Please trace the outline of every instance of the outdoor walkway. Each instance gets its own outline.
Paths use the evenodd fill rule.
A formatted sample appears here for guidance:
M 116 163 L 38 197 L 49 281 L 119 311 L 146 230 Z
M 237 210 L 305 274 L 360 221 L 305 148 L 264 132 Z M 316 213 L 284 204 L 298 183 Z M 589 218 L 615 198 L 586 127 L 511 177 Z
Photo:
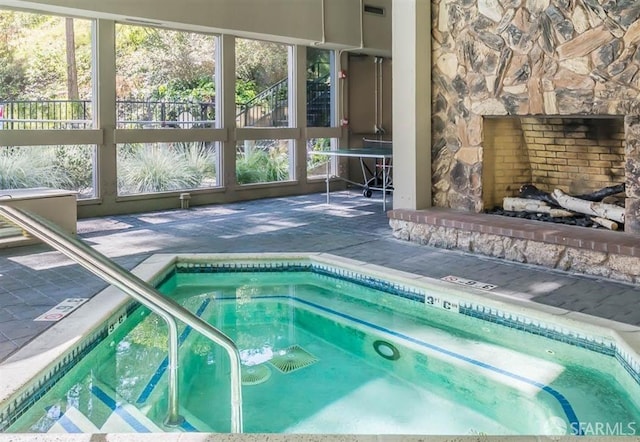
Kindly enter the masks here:
M 581 276 L 452 251 L 436 249 L 394 239 L 380 201 L 363 198 L 359 192 L 332 193 L 331 205 L 325 205 L 325 194 L 317 194 L 140 214 L 78 220 L 79 235 L 97 249 L 125 267 L 130 269 L 152 254 L 172 252 L 325 252 L 436 278 L 452 275 L 497 285 L 496 292 L 640 326 L 640 312 L 636 307 L 640 294 L 638 287 L 622 283 Z M 93 296 L 107 286 L 101 280 L 45 245 L 0 250 L 0 361 L 53 324 L 32 320 L 67 298 Z

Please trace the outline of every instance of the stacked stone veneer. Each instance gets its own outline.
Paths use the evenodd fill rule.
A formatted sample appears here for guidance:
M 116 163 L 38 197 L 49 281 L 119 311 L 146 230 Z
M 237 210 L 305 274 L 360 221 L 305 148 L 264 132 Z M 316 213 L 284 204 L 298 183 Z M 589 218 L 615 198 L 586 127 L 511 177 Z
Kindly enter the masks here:
M 484 153 L 482 161 L 483 207 L 490 208 L 501 206 L 504 196 L 518 196 L 520 185 L 532 183 L 542 190 L 550 192 L 557 188 L 574 195 L 592 192 L 607 186 L 623 183 L 625 179 L 624 158 L 624 126 L 622 118 L 536 118 L 532 117 L 510 118 L 489 118 L 484 120 Z
M 394 237 L 433 247 L 458 250 L 567 271 L 575 272 L 640 284 L 640 236 L 631 234 L 626 235 L 615 232 L 541 222 L 495 215 L 485 215 L 468 212 L 458 212 L 435 208 L 419 211 L 396 209 L 388 212 Z
M 490 116 L 545 116 L 552 117 L 573 116 L 624 116 L 626 204 L 625 231 L 640 232 L 639 214 L 640 210 L 640 152 L 637 145 L 640 132 L 640 9 L 637 1 L 591 0 L 432 0 L 433 91 L 432 118 L 432 188 L 434 205 L 478 212 L 483 209 L 483 182 L 484 118 Z

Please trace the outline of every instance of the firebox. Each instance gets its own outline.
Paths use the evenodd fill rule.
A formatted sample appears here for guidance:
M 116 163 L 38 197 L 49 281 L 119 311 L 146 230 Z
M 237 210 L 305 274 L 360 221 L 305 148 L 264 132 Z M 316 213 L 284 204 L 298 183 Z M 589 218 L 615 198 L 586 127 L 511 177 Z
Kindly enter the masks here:
M 530 117 L 484 117 L 484 129 L 482 187 L 483 207 L 489 209 L 502 206 L 503 197 L 518 196 L 520 187 L 525 184 L 532 184 L 540 190 L 551 193 L 557 188 L 571 195 L 585 194 L 625 182 L 625 139 L 624 118 L 620 117 Z

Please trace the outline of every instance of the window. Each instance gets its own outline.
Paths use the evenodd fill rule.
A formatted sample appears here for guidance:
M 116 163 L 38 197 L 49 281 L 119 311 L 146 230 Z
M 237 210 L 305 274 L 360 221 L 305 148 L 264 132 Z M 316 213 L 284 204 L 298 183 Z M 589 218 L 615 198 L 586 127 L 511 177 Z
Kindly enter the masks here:
M 117 192 L 119 196 L 203 189 L 219 186 L 219 141 L 221 135 L 216 133 L 216 84 L 215 71 L 217 36 L 134 25 L 116 24 L 116 120 L 119 143 L 117 147 Z M 167 133 L 165 129 L 176 129 Z
M 158 128 L 198 128 L 215 127 L 215 102 L 216 90 L 214 77 L 216 41 L 215 36 L 203 34 L 129 25 L 117 24 L 116 29 L 116 86 L 118 127 L 130 129 L 139 128 L 149 129 Z
M 146 193 L 152 193 L 213 187 L 218 186 L 218 154 L 217 143 L 195 142 L 174 142 L 170 143 L 130 143 L 117 145 L 118 195 L 128 195 Z
M 236 123 L 238 127 L 288 127 L 290 114 L 289 85 L 289 47 L 286 45 L 255 40 L 242 39 L 238 38 L 236 42 Z
M 0 147 L 0 189 L 11 189 L 41 187 L 46 187 L 76 191 L 79 199 L 95 197 L 94 170 L 96 146 L 92 145 L 57 145 L 55 146 L 28 146 Z
M 315 138 L 313 139 L 308 139 L 306 143 L 307 151 L 307 179 L 313 179 L 326 178 L 327 168 L 328 164 L 330 174 L 333 174 L 333 167 L 331 157 L 320 155 L 314 155 L 312 152 L 332 150 L 336 140 L 329 138 Z
M 236 168 L 236 178 L 238 184 L 247 184 L 286 181 L 292 179 L 293 175 L 292 167 L 293 161 L 293 140 L 246 140 L 237 143 Z
M 307 54 L 307 76 L 306 85 L 307 107 L 307 126 L 312 127 L 326 127 L 335 126 L 334 110 L 336 106 L 334 105 L 335 101 L 334 71 L 335 61 L 334 56 L 336 52 L 317 48 L 309 47 L 306 52 Z
M 93 127 L 92 105 L 92 24 L 90 20 L 11 11 L 0 11 L 0 25 L 3 37 L 0 42 L 0 130 L 71 129 L 87 129 Z

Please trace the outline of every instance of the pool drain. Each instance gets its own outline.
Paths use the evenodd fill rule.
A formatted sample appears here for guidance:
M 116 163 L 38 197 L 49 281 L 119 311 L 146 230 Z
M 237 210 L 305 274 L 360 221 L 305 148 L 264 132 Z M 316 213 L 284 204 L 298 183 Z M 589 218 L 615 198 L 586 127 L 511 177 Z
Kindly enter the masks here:
M 386 359 L 391 360 L 396 360 L 400 358 L 400 353 L 398 349 L 392 344 L 386 341 L 377 340 L 373 342 L 373 347 L 377 354 Z
M 257 364 L 259 365 L 247 366 L 242 365 L 241 372 L 241 379 L 243 385 L 254 385 L 262 383 L 269 379 L 271 375 L 271 369 L 264 364 Z
M 276 353 L 276 354 L 269 362 L 279 370 L 284 373 L 289 373 L 310 365 L 318 361 L 316 357 L 311 354 L 297 345 L 293 345 Z

